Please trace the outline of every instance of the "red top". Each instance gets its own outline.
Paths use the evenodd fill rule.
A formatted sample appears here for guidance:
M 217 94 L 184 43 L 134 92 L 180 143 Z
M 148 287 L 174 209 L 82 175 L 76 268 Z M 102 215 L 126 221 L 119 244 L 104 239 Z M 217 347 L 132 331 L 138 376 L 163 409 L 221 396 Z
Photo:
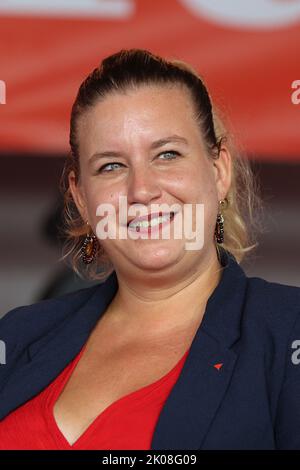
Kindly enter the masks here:
M 50 384 L 39 393 L 7 415 L 0 423 L 0 450 L 136 450 L 150 450 L 153 433 L 161 410 L 172 388 L 177 380 L 189 351 L 188 349 L 178 363 L 165 375 L 156 381 L 120 398 L 110 405 L 94 420 L 77 440 L 71 446 L 64 436 L 56 423 L 53 412 L 54 403 L 60 394 L 85 349 L 85 344 L 80 352 Z

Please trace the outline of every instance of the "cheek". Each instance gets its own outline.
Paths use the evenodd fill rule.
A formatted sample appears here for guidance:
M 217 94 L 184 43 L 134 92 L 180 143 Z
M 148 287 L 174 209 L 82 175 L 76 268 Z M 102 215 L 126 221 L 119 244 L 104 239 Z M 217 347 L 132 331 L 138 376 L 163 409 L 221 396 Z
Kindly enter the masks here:
M 215 180 L 214 173 L 211 166 L 208 161 L 194 168 L 193 175 L 192 173 L 191 189 L 195 191 L 196 195 L 200 198 L 203 203 L 209 205 L 207 206 L 215 205 L 215 201 L 217 196 L 217 190 Z
M 190 195 L 195 194 L 199 191 L 200 183 L 200 173 L 198 168 L 196 171 L 190 166 L 188 167 L 177 168 L 176 171 L 171 171 L 167 174 L 162 177 L 160 181 L 161 185 L 164 189 L 172 194 L 176 195 L 179 199 L 186 200 Z
M 200 168 L 199 166 L 186 169 L 179 174 L 175 174 L 168 180 L 167 185 L 170 192 L 171 191 L 184 201 L 205 203 L 210 199 L 215 199 L 215 184 L 213 176 L 208 172 L 206 168 Z
M 214 230 L 217 213 L 218 202 L 217 195 L 217 190 L 213 173 L 208 170 L 210 169 L 206 167 L 200 168 L 198 167 L 193 167 L 193 171 L 190 170 L 184 174 L 177 175 L 174 185 L 177 189 L 176 194 L 186 204 L 190 203 L 195 204 L 204 204 L 204 230 L 206 234 L 206 239 L 211 238 L 210 235 Z M 194 231 L 196 228 L 196 223 L 195 208 L 193 208 L 193 215 Z
M 112 191 L 108 189 L 107 190 L 96 188 L 92 188 L 90 186 L 86 194 L 87 205 L 87 209 L 89 214 L 93 221 L 98 221 L 106 215 L 96 215 L 97 209 L 100 205 L 106 205 L 110 207 L 110 210 L 114 210 L 116 214 L 119 201 L 119 193 Z

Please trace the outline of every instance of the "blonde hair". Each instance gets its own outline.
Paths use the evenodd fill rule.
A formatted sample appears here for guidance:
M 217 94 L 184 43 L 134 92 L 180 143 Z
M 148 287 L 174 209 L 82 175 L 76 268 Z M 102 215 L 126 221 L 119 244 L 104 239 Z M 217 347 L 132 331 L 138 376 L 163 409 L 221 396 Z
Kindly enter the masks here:
M 224 242 L 222 246 L 234 255 L 239 264 L 246 255 L 258 245 L 256 236 L 262 229 L 262 224 L 259 216 L 262 203 L 257 182 L 252 171 L 250 161 L 240 156 L 231 134 L 226 130 L 225 119 L 213 104 L 203 80 L 195 70 L 188 64 L 179 60 L 167 60 L 144 49 L 131 49 L 120 51 L 104 59 L 100 65 L 91 72 L 81 84 L 71 111 L 70 130 L 70 144 L 71 150 L 66 159 L 60 183 L 60 188 L 64 199 L 63 216 L 63 234 L 65 239 L 62 260 L 69 259 L 72 269 L 83 279 L 104 281 L 113 271 L 114 267 L 104 251 L 100 252 L 94 262 L 85 266 L 81 258 L 81 247 L 88 232 L 86 223 L 81 217 L 73 199 L 68 183 L 68 176 L 70 171 L 74 171 L 77 184 L 80 178 L 79 149 L 77 138 L 77 125 L 79 116 L 101 99 L 111 92 L 123 92 L 129 89 L 134 89 L 141 85 L 150 84 L 176 84 L 183 85 L 189 89 L 195 106 L 196 114 L 196 119 L 199 124 L 208 155 L 212 158 L 217 159 L 222 146 L 225 142 L 232 156 L 232 182 L 227 195 L 228 205 L 222 212 L 224 217 Z

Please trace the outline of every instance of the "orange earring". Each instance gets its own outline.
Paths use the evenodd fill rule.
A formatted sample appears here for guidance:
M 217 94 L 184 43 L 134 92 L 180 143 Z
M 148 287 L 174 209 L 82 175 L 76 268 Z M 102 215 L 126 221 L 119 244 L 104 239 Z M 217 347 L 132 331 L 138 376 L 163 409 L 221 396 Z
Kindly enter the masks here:
M 82 260 L 85 264 L 89 264 L 93 262 L 96 256 L 97 250 L 98 252 L 99 244 L 97 238 L 94 234 L 88 233 L 85 239 L 81 248 L 81 254 Z

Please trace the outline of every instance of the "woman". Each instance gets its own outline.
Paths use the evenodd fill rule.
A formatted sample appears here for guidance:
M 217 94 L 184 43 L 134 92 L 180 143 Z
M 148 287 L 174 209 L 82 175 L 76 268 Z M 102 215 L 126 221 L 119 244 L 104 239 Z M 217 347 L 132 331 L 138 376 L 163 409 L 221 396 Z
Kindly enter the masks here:
M 1 365 L 0 414 L 0 448 L 10 449 L 300 449 L 300 368 L 297 364 L 297 342 L 300 338 L 300 289 L 246 276 L 239 264 L 251 246 L 247 225 L 252 225 L 253 194 L 248 164 L 235 156 L 203 82 L 191 67 L 179 61 L 167 61 L 143 49 L 121 51 L 107 58 L 82 83 L 72 109 L 70 136 L 71 153 L 67 160 L 62 180 L 65 199 L 66 228 L 70 242 L 67 248 L 75 271 L 88 278 L 100 280 L 98 285 L 8 312 L 1 321 L 1 339 L 6 345 L 6 363 Z M 177 239 L 172 231 L 183 221 L 182 215 L 189 204 L 204 208 L 204 224 L 199 223 L 195 210 L 183 224 L 191 224 L 190 230 Z M 127 238 L 104 236 L 98 223 L 106 219 L 101 209 L 107 203 L 118 218 L 107 220 L 107 225 L 126 232 Z M 202 234 L 203 244 L 195 249 L 185 249 L 192 229 Z M 153 204 L 167 204 L 166 218 L 158 219 Z M 142 234 L 161 234 L 165 226 L 171 229 L 169 238 L 143 238 Z M 126 222 L 121 217 L 121 196 L 126 198 Z M 143 221 L 130 208 L 146 208 Z

